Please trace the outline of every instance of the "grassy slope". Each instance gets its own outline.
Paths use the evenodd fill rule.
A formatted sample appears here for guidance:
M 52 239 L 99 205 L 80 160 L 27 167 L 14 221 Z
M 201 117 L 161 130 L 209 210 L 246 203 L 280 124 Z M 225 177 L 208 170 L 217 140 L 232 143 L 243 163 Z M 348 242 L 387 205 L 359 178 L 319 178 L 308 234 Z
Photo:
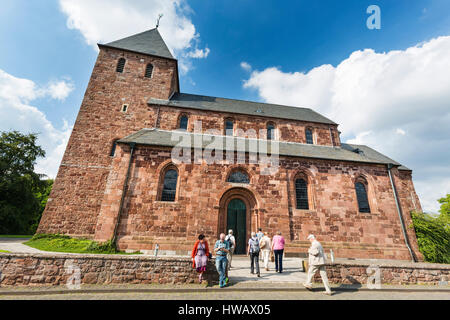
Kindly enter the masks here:
M 11 253 L 9 251 L 3 250 L 0 249 L 0 252 L 3 253 Z
M 86 239 L 79 239 L 71 238 L 66 236 L 54 235 L 36 235 L 30 240 L 24 243 L 24 244 L 37 249 L 45 251 L 76 253 L 108 254 L 127 254 L 124 252 L 117 252 L 109 247 L 107 246 L 101 245 L 94 241 Z

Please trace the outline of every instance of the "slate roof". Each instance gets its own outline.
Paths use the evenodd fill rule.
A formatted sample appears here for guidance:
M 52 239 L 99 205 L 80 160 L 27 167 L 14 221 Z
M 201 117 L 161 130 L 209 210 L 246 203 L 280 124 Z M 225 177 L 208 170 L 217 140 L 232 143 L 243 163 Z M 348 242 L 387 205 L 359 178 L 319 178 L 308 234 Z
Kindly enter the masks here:
M 299 120 L 308 122 L 312 122 L 337 125 L 336 123 L 309 108 L 287 106 L 281 105 L 247 101 L 198 95 L 182 93 L 176 93 L 168 100 L 156 99 L 152 98 L 148 100 L 148 104 L 152 104 L 168 106 L 174 106 L 184 108 L 233 113 L 267 117 L 279 118 L 291 120 Z
M 289 142 L 279 141 L 279 155 L 297 157 L 347 161 L 377 164 L 387 164 L 391 163 L 399 167 L 400 170 L 410 170 L 394 160 L 391 159 L 367 146 L 362 145 L 342 144 L 342 147 L 323 146 Z M 191 141 L 189 145 L 180 145 L 181 147 L 194 145 L 194 138 L 203 135 L 182 131 L 170 131 L 151 128 L 153 129 L 143 129 L 118 141 L 120 143 L 128 143 L 132 142 L 142 145 L 163 146 L 174 147 L 181 141 Z M 212 139 L 204 142 L 202 138 L 202 148 L 207 148 L 214 139 L 222 139 L 222 151 L 231 150 L 227 146 L 225 139 L 233 139 L 232 150 L 236 151 L 240 143 L 245 144 L 245 150 L 249 150 L 251 143 L 256 143 L 267 142 L 267 149 L 270 154 L 270 141 L 258 139 L 251 139 L 227 136 L 211 135 L 204 134 L 203 136 L 208 136 Z M 363 152 L 354 152 L 357 149 Z M 181 140 L 181 135 L 185 140 Z M 174 142 L 171 138 L 174 137 Z M 179 136 L 174 135 L 175 133 Z
M 167 58 L 175 60 L 161 36 L 157 28 L 155 28 L 150 30 L 137 34 L 115 41 L 105 44 L 98 44 L 101 46 L 109 47 L 131 51 L 144 54 Z

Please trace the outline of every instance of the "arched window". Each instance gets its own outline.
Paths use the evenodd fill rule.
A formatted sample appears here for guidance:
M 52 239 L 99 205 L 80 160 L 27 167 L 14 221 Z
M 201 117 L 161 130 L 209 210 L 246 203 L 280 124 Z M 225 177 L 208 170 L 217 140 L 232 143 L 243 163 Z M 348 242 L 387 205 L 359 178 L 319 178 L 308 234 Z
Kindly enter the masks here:
M 267 140 L 274 140 L 275 138 L 275 125 L 272 123 L 268 123 L 267 126 Z
M 357 182 L 355 183 L 355 187 L 357 198 L 359 212 L 368 213 L 370 213 L 370 208 L 368 200 L 367 192 L 365 184 L 361 182 Z
M 187 115 L 182 115 L 179 120 L 179 129 L 183 130 L 187 130 L 188 124 L 188 119 Z
M 248 184 L 251 182 L 247 173 L 241 170 L 234 170 L 228 177 L 227 182 L 238 183 L 243 183 Z
M 231 135 L 232 137 L 234 128 L 234 123 L 233 119 L 229 119 L 231 118 L 225 120 L 225 135 Z
M 295 181 L 296 204 L 296 208 L 299 209 L 309 210 L 308 192 L 308 188 L 307 181 L 303 178 L 297 178 Z
M 120 58 L 118 61 L 116 69 L 116 72 L 123 73 L 124 69 L 124 68 L 126 61 L 124 58 Z
M 307 144 L 311 144 L 315 143 L 313 141 L 313 135 L 312 130 L 308 128 L 307 130 L 306 128 L 305 134 L 306 138 L 306 142 Z
M 145 72 L 145 77 L 148 78 L 152 78 L 153 69 L 153 65 L 150 63 L 148 64 L 147 64 Z
M 161 194 L 161 201 L 167 201 L 171 202 L 175 201 L 176 191 L 177 185 L 178 173 L 176 169 L 172 167 L 171 167 L 166 171 L 165 172 L 163 178 L 163 182 Z

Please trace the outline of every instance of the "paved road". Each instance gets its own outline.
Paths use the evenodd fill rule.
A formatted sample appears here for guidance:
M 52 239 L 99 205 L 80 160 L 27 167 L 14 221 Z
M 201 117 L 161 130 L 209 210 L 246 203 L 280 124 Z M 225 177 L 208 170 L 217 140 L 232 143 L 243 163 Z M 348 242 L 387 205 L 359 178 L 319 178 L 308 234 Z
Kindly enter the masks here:
M 22 243 L 30 239 L 26 238 L 0 238 L 0 250 L 4 250 L 12 252 L 23 253 L 36 253 L 43 252 L 43 251 L 33 248 L 23 244 Z
M 393 299 L 400 300 L 409 300 L 413 299 L 426 300 L 450 300 L 450 294 L 447 292 L 383 292 L 369 291 L 347 292 L 337 292 L 332 296 L 327 296 L 320 292 L 228 292 L 224 291 L 223 293 L 218 292 L 206 293 L 98 293 L 72 294 L 21 296 L 0 296 L 0 300 L 98 300 L 353 300 L 357 299 L 364 300 L 389 300 Z
M 261 277 L 259 278 L 255 275 L 250 274 L 250 261 L 249 257 L 243 256 L 234 256 L 232 263 L 232 267 L 228 274 L 231 282 L 255 282 L 253 281 L 261 282 L 271 282 L 286 283 L 284 282 L 300 283 L 306 281 L 306 273 L 301 270 L 301 258 L 284 258 L 283 263 L 283 273 L 276 273 L 274 268 L 274 263 L 269 262 L 269 271 L 266 271 L 263 267 L 263 262 L 260 262 Z

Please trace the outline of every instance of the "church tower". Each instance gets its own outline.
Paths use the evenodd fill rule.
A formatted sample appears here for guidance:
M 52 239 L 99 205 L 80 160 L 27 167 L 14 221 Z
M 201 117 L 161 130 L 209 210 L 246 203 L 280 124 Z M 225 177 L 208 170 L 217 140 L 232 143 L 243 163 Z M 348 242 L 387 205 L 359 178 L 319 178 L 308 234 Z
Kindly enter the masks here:
M 70 138 L 37 232 L 42 233 L 61 233 L 91 238 L 94 236 L 98 215 L 104 195 L 107 180 L 116 146 L 115 141 L 145 128 L 154 127 L 157 120 L 158 110 L 156 106 L 152 106 L 147 103 L 151 98 L 167 100 L 175 93 L 179 93 L 178 65 L 161 36 L 157 28 L 106 44 L 99 44 L 99 54 L 96 62 Z

